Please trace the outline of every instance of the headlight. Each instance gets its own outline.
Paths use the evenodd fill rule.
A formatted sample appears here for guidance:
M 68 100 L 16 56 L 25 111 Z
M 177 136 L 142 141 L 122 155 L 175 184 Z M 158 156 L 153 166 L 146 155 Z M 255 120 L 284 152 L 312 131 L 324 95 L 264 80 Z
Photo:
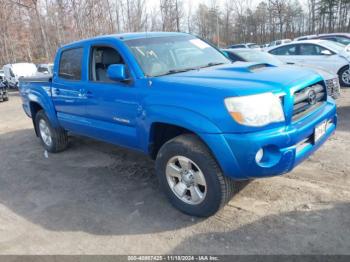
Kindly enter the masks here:
M 285 120 L 283 111 L 280 99 L 272 93 L 262 93 L 264 94 L 253 95 L 238 97 L 231 97 L 224 100 L 227 109 L 235 121 L 242 125 L 253 126 L 263 126 L 272 123 L 277 122 L 281 122 Z

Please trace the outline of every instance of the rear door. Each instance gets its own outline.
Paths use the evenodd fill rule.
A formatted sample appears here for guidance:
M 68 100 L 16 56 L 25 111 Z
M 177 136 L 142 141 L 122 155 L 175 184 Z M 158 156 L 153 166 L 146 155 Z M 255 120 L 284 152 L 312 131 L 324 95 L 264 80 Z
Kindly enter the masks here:
M 319 45 L 309 43 L 311 44 L 300 44 L 299 47 L 298 51 L 299 59 L 299 63 L 305 65 L 315 67 L 320 67 L 324 69 L 329 72 L 334 73 L 336 74 L 338 69 L 341 65 L 335 66 L 339 63 L 339 59 L 338 55 L 331 51 Z M 330 54 L 331 55 L 326 55 L 321 52 L 328 50 Z
M 85 115 L 86 98 L 84 95 L 84 78 L 86 78 L 86 73 L 83 69 L 86 63 L 84 59 L 84 46 L 79 46 L 73 48 L 65 49 L 59 54 L 58 61 L 56 61 L 56 68 L 53 76 L 52 95 L 52 99 L 61 125 L 68 130 L 79 133 L 83 133 L 82 127 L 86 126 Z

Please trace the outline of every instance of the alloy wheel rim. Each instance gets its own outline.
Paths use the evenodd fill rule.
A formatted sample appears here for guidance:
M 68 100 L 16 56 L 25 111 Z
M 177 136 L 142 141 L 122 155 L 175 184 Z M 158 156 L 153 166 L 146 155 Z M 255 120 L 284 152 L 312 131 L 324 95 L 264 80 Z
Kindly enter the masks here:
M 43 141 L 47 146 L 51 146 L 52 142 L 51 133 L 46 121 L 44 119 L 40 119 L 39 124 L 39 129 L 41 137 Z
M 349 85 L 350 83 L 350 68 L 346 70 L 345 70 L 342 75 L 342 78 L 343 82 Z
M 188 204 L 194 205 L 198 205 L 205 199 L 207 191 L 207 186 L 205 178 L 203 173 L 195 162 L 188 158 L 183 156 L 173 156 L 168 162 L 166 166 L 166 176 L 168 184 L 174 194 L 182 201 Z

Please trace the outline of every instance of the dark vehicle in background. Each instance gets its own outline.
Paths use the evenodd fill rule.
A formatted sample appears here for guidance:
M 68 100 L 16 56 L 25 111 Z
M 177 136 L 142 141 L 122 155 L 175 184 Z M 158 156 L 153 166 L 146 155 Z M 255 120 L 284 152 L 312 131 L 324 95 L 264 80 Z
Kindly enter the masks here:
M 257 50 L 241 49 L 223 49 L 224 54 L 234 62 L 236 61 L 255 62 L 263 63 L 268 64 L 279 66 L 289 64 L 283 62 L 277 57 L 269 53 Z M 304 67 L 312 69 L 322 76 L 325 81 L 327 88 L 327 92 L 332 98 L 337 99 L 340 95 L 340 84 L 337 75 L 326 71 L 326 70 L 313 66 L 306 66 L 302 64 L 295 64 L 295 66 Z
M 306 36 L 302 36 L 295 39 L 295 41 L 307 40 L 312 39 L 318 39 L 327 40 L 340 43 L 345 45 L 349 45 L 350 43 L 350 33 L 330 33 L 328 34 L 310 35 Z
M 3 82 L 4 80 L 4 70 L 0 70 L 0 82 Z
M 6 84 L 5 86 L 4 82 L 0 81 L 0 102 L 7 101 L 9 100 L 8 94 L 8 90 Z
M 254 43 L 243 43 L 241 44 L 237 44 L 229 46 L 228 48 L 232 49 L 239 48 L 255 49 L 260 49 L 260 46 L 258 44 Z
M 8 101 L 8 95 L 7 86 L 4 81 L 4 71 L 2 70 L 0 70 L 0 102 L 4 101 Z

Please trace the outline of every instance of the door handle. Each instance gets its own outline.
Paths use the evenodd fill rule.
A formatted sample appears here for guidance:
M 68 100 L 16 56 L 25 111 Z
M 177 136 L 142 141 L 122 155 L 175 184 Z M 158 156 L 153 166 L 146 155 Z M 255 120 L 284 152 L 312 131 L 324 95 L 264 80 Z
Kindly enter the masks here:
M 286 64 L 290 65 L 294 65 L 296 63 L 292 62 L 286 62 Z
M 53 92 L 55 95 L 59 95 L 60 94 L 60 90 L 58 88 L 54 88 L 53 91 Z
M 93 93 L 91 91 L 87 91 L 86 93 L 86 97 L 89 98 L 93 97 Z

